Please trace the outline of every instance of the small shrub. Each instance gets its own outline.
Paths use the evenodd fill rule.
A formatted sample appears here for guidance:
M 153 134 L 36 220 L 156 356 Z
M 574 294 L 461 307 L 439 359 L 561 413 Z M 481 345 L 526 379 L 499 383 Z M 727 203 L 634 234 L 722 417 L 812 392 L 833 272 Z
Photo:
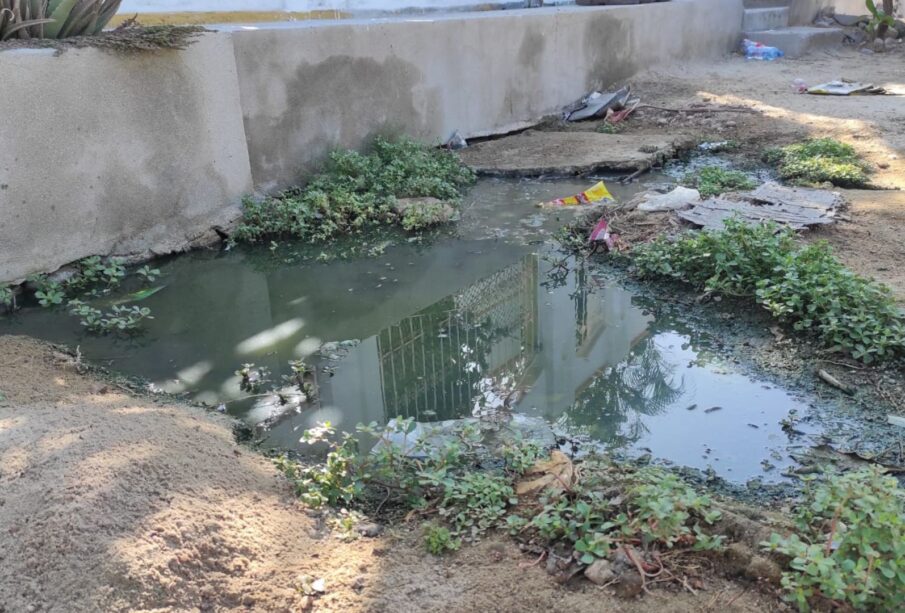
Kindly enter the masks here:
M 427 524 L 424 530 L 424 538 L 425 546 L 429 553 L 436 556 L 440 556 L 447 552 L 458 550 L 461 544 L 461 540 L 454 537 L 448 528 L 435 524 Z
M 755 182 L 745 174 L 739 171 L 729 170 L 714 166 L 704 167 L 693 173 L 686 174 L 682 182 L 686 185 L 697 188 L 703 198 L 716 196 L 728 191 L 749 190 L 755 188 Z
M 766 150 L 763 159 L 777 167 L 781 178 L 795 184 L 804 185 L 812 185 L 828 182 L 840 187 L 862 187 L 868 182 L 867 175 L 868 168 L 858 157 L 853 147 L 830 138 L 811 140 L 777 149 Z
M 396 198 L 432 197 L 448 202 L 457 200 L 463 187 L 474 181 L 474 175 L 451 152 L 431 148 L 407 139 L 392 141 L 377 137 L 369 154 L 362 154 L 352 151 L 337 151 L 330 156 L 325 170 L 311 179 L 305 187 L 290 189 L 277 196 L 261 200 L 245 199 L 243 219 L 234 236 L 236 240 L 254 242 L 284 236 L 320 241 L 342 234 L 359 232 L 369 227 L 399 222 L 399 217 L 392 207 Z M 429 220 L 409 218 L 407 224 L 411 229 L 423 225 Z
M 905 493 L 898 486 L 896 479 L 885 475 L 876 467 L 842 475 L 826 475 L 822 480 L 809 482 L 804 501 L 796 508 L 794 516 L 796 532 L 786 537 L 774 533 L 769 541 L 761 544 L 767 551 L 778 552 L 790 557 L 789 570 L 783 574 L 782 584 L 801 611 L 808 611 L 816 596 L 846 604 L 858 610 L 897 611 L 905 610 Z
M 796 330 L 812 333 L 823 343 L 866 363 L 897 358 L 905 354 L 905 318 L 886 287 L 857 275 L 844 267 L 832 254 L 828 244 L 817 243 L 801 248 L 796 247 L 791 230 L 781 229 L 774 224 L 747 224 L 737 220 L 729 220 L 724 230 L 688 233 L 674 243 L 662 238 L 634 250 L 634 260 L 642 277 L 665 277 L 685 281 L 706 291 L 753 298 L 779 320 L 792 324 Z

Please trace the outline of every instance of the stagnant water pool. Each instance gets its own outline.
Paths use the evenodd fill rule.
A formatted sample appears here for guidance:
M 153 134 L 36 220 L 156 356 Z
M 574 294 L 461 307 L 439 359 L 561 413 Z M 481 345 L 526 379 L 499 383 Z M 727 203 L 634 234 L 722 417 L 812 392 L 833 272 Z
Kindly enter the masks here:
M 399 415 L 427 422 L 469 416 L 488 394 L 508 397 L 512 410 L 549 421 L 560 435 L 578 435 L 602 445 L 712 472 L 736 484 L 754 478 L 775 482 L 790 464 L 790 440 L 779 424 L 792 410 L 805 413 L 810 400 L 741 373 L 708 350 L 707 336 L 674 319 L 652 317 L 626 287 L 595 270 L 594 265 L 564 255 L 545 239 L 570 213 L 541 211 L 533 203 L 586 189 L 589 180 L 551 181 L 483 180 L 463 202 L 463 216 L 452 235 L 443 235 L 423 244 L 401 239 L 378 245 L 382 255 L 319 262 L 310 248 L 288 244 L 220 252 L 198 252 L 160 261 L 159 291 L 141 302 L 154 312 L 143 333 L 130 339 L 87 334 L 65 311 L 29 307 L 0 322 L 0 333 L 27 334 L 78 347 L 85 359 L 149 380 L 155 387 L 218 406 L 253 425 L 267 423 L 261 434 L 265 445 L 294 448 L 303 430 L 327 419 L 340 429 L 352 429 L 357 422 L 385 421 Z M 269 368 L 275 381 L 289 372 L 288 361 L 298 357 L 316 366 L 317 401 L 288 409 L 266 397 L 247 398 L 234 371 L 246 362 Z M 117 293 L 94 301 L 97 306 L 109 305 L 137 289 L 128 282 Z M 619 199 L 644 186 L 612 186 Z

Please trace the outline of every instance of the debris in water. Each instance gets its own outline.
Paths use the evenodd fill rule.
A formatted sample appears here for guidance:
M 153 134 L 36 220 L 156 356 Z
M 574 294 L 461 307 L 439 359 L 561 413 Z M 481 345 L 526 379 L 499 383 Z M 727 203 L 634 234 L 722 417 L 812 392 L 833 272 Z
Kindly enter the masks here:
M 693 404 L 687 407 L 686 408 L 687 411 L 691 411 L 696 409 L 698 405 L 697 404 Z
M 589 242 L 593 244 L 598 243 L 603 243 L 610 251 L 614 250 L 618 236 L 610 233 L 607 219 L 601 218 L 592 231 L 590 235 Z
M 898 426 L 905 427 L 905 417 L 892 415 L 888 415 L 887 419 L 889 424 Z
M 539 204 L 538 206 L 572 206 L 592 204 L 607 200 L 612 201 L 616 201 L 603 181 L 600 181 L 587 190 L 576 195 L 563 198 L 554 199 L 554 200 Z
M 883 95 L 887 93 L 885 89 L 870 83 L 864 83 L 842 79 L 817 85 L 807 88 L 807 94 L 844 96 L 855 95 Z
M 824 369 L 819 369 L 817 375 L 825 382 L 849 395 L 853 395 L 853 390 L 848 386 L 843 383 Z
M 710 413 L 722 410 L 722 406 L 715 406 L 710 408 L 709 408 L 704 411 L 706 413 Z

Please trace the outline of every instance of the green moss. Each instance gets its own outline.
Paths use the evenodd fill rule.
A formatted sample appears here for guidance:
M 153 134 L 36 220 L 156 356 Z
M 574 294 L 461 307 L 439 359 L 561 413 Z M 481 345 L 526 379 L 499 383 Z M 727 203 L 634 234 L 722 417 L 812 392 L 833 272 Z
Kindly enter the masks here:
M 868 183 L 868 166 L 860 159 L 852 146 L 830 138 L 810 140 L 781 148 L 767 150 L 763 156 L 767 162 L 776 166 L 782 179 L 798 185 L 812 185 L 828 182 L 840 187 L 862 187 Z
M 754 181 L 742 172 L 730 170 L 714 166 L 704 167 L 693 173 L 687 173 L 682 180 L 683 184 L 697 188 L 703 198 L 716 196 L 728 191 L 743 190 L 749 190 L 755 187 Z

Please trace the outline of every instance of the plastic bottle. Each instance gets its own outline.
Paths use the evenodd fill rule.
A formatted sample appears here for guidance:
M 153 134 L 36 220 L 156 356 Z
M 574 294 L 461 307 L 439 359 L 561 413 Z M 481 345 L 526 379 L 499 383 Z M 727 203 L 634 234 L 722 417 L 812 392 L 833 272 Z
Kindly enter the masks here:
M 741 43 L 747 59 L 771 61 L 784 56 L 784 53 L 776 47 L 770 47 L 757 42 L 746 39 Z

